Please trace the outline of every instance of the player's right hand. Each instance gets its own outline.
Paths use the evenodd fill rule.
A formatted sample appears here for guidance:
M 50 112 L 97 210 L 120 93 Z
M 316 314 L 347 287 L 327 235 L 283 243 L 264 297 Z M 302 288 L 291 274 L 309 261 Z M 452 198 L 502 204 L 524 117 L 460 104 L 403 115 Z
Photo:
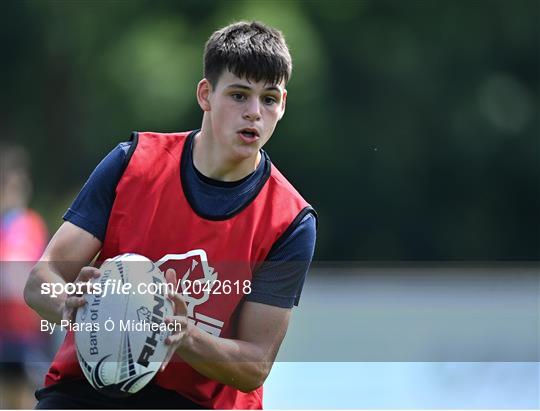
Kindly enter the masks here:
M 86 285 L 87 282 L 95 278 L 98 278 L 101 274 L 100 270 L 95 267 L 87 266 L 82 268 L 74 282 L 75 284 L 80 283 L 85 283 L 85 286 L 81 288 L 83 292 L 79 294 L 68 295 L 64 303 L 62 314 L 62 320 L 74 321 L 76 312 L 78 308 L 84 306 L 87 302 L 85 294 L 89 293 L 92 288 L 92 284 Z

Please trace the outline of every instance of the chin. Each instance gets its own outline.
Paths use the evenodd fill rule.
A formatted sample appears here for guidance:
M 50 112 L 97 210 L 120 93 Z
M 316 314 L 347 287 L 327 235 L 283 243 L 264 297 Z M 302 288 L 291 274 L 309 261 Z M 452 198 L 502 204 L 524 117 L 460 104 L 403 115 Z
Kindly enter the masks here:
M 239 147 L 234 150 L 232 154 L 234 160 L 237 161 L 242 161 L 247 160 L 256 156 L 259 151 L 259 147 L 257 146 L 250 147 L 242 146 L 244 147 Z

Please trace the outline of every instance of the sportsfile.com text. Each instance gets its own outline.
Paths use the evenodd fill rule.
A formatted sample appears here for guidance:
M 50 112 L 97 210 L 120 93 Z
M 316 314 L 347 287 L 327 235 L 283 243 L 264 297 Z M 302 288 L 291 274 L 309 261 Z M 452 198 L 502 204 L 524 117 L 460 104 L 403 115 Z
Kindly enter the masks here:
M 41 295 L 48 295 L 52 298 L 56 298 L 61 295 L 78 295 L 85 294 L 100 295 L 104 297 L 110 294 L 158 294 L 162 295 L 171 294 L 181 294 L 186 295 L 206 293 L 217 295 L 222 294 L 229 295 L 234 293 L 239 294 L 246 295 L 251 293 L 251 280 L 238 280 L 234 281 L 228 280 L 221 281 L 216 279 L 212 281 L 198 280 L 187 280 L 179 281 L 176 286 L 170 283 L 139 283 L 135 288 L 132 283 L 120 281 L 113 279 L 108 279 L 103 282 L 92 282 L 92 281 L 73 283 L 48 283 L 46 282 L 41 284 Z

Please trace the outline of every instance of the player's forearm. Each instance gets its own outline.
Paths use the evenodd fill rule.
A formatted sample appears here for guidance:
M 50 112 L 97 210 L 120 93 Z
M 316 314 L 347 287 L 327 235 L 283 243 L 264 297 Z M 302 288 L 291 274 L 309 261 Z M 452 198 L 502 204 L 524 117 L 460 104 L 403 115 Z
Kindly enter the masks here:
M 51 294 L 42 294 L 42 284 L 47 282 L 65 284 L 65 280 L 58 274 L 52 270 L 49 262 L 40 261 L 32 268 L 24 290 L 24 297 L 27 304 L 43 318 L 54 323 L 59 323 L 62 318 L 62 310 L 67 296 L 64 294 L 59 295 L 55 298 L 51 298 Z
M 273 362 L 273 358 L 267 358 L 268 353 L 256 345 L 243 341 L 216 337 L 205 332 L 194 326 L 189 326 L 177 352 L 180 356 L 196 370 L 207 377 L 234 387 L 244 392 L 252 391 L 262 385 L 269 373 Z

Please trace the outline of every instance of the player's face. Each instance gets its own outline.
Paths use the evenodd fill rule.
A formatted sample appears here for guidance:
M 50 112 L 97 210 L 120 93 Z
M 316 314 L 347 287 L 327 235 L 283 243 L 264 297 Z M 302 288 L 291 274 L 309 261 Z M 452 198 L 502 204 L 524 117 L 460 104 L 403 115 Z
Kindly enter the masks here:
M 213 137 L 223 150 L 225 156 L 233 160 L 241 161 L 258 155 L 259 150 L 270 138 L 273 133 L 277 123 L 282 118 L 285 109 L 286 93 L 283 82 L 279 84 L 268 84 L 264 81 L 252 82 L 244 78 L 239 78 L 229 71 L 225 71 L 220 77 L 214 89 L 209 84 L 208 102 L 209 108 L 208 113 L 210 117 Z

